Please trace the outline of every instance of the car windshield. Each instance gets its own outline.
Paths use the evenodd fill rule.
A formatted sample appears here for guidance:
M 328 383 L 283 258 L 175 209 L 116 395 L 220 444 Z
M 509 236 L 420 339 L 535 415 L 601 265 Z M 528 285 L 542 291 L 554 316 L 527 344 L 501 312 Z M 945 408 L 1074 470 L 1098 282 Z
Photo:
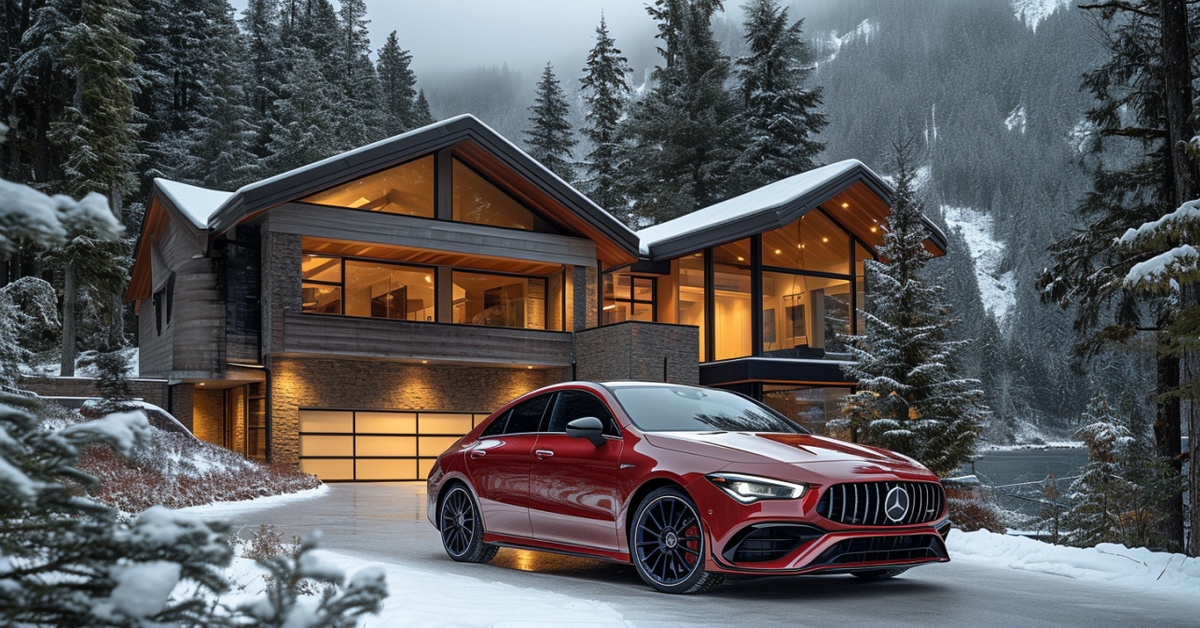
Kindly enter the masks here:
M 683 431 L 741 431 L 808 434 L 807 430 L 777 413 L 773 410 L 746 397 L 726 391 L 685 386 L 614 386 L 610 388 L 636 427 L 646 432 Z

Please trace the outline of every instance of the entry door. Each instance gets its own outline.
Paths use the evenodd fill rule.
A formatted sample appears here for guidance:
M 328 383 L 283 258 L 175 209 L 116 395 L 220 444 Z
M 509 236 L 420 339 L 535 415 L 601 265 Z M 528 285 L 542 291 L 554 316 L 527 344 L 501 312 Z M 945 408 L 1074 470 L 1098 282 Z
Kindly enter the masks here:
M 618 549 L 620 536 L 617 526 L 617 515 L 622 501 L 617 480 L 623 444 L 611 413 L 602 400 L 587 391 L 575 390 L 559 392 L 547 429 L 540 435 L 534 449 L 530 470 L 530 515 L 535 539 L 612 550 Z M 568 437 L 565 433 L 566 424 L 575 419 L 589 416 L 599 418 L 605 425 L 606 443 L 598 447 L 586 439 Z
M 530 465 L 543 417 L 553 395 L 545 394 L 525 401 L 511 409 L 506 417 L 499 417 L 479 437 L 480 444 L 469 452 L 467 462 L 470 475 L 476 482 L 475 487 L 485 527 L 488 532 L 528 538 L 532 536 L 529 514 L 530 487 L 529 480 Z

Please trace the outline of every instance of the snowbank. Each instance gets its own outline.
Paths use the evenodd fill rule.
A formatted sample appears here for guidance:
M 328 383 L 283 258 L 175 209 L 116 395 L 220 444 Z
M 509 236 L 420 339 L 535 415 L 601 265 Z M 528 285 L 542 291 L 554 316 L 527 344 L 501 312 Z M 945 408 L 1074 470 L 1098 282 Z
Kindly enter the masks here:
M 1179 592 L 1200 597 L 1200 559 L 1172 553 L 1154 552 L 1144 548 L 1130 548 L 1114 544 L 1101 544 L 1093 548 L 1079 548 L 1053 545 L 1029 538 L 1001 535 L 985 531 L 967 532 L 952 530 L 947 540 L 947 546 L 953 560 L 985 562 L 989 565 L 1068 577 L 1073 579 L 1108 582 L 1145 592 Z

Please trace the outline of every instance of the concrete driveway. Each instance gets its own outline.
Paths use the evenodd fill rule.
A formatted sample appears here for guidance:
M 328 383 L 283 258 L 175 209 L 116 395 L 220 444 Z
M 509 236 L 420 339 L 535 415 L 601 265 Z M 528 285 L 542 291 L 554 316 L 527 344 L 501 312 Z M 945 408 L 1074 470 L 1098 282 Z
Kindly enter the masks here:
M 643 584 L 631 566 L 537 552 L 502 549 L 490 565 L 453 563 L 443 552 L 437 532 L 425 518 L 426 496 L 424 483 L 333 484 L 326 495 L 266 509 L 251 506 L 225 511 L 236 528 L 270 524 L 289 537 L 319 528 L 323 533 L 322 547 L 368 560 L 401 564 L 417 568 L 556 593 L 609 604 L 634 626 L 786 625 L 791 626 L 1069 626 L 1200 626 L 1200 600 L 1128 589 L 1108 584 L 991 566 L 975 559 L 923 566 L 889 582 L 867 583 L 847 575 L 735 580 L 711 593 L 697 596 L 674 596 L 657 593 Z M 463 591 L 462 599 L 469 604 L 470 591 Z

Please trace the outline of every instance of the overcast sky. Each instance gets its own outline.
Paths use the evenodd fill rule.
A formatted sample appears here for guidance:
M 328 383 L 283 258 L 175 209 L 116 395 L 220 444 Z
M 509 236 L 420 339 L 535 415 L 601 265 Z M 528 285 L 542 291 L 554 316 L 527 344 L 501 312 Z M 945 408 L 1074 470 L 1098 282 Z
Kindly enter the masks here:
M 506 63 L 515 68 L 539 67 L 551 60 L 559 77 L 571 76 L 584 67 L 587 53 L 595 42 L 595 30 L 603 13 L 616 43 L 634 63 L 653 51 L 654 22 L 645 11 L 646 0 L 366 0 L 372 49 L 377 52 L 391 31 L 397 31 L 400 46 L 412 53 L 414 70 L 420 80 L 422 74 Z M 247 0 L 231 0 L 240 19 Z

